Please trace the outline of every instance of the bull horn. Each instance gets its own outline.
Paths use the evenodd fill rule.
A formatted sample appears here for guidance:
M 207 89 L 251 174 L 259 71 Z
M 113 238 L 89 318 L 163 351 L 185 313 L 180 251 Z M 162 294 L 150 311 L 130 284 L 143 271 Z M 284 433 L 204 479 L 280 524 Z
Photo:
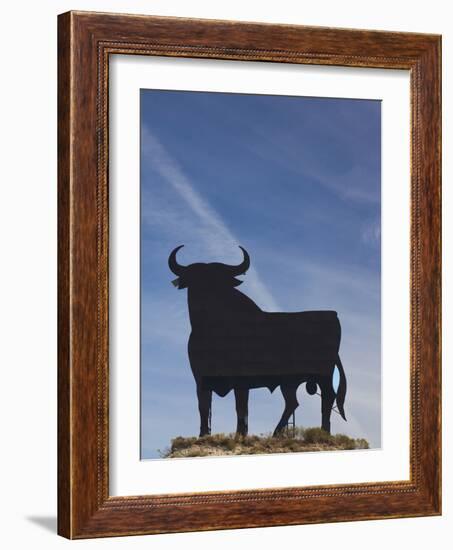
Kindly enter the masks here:
M 171 253 L 168 260 L 168 264 L 170 269 L 174 274 L 178 276 L 182 275 L 186 268 L 186 266 L 179 265 L 176 259 L 176 256 L 177 252 L 185 245 L 181 245 L 177 247 L 171 252 Z
M 249 255 L 245 249 L 241 246 L 239 246 L 243 253 L 244 258 L 242 262 L 242 263 L 237 266 L 227 266 L 230 270 L 231 275 L 234 277 L 243 274 L 249 269 L 250 265 L 250 259 Z

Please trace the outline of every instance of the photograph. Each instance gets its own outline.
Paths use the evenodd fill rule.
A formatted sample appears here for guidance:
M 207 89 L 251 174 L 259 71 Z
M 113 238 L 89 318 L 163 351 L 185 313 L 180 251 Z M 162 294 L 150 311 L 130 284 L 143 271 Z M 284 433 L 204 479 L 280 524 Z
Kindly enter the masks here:
M 140 325 L 141 459 L 156 459 L 377 449 L 381 447 L 381 110 L 380 100 L 150 89 L 140 89 Z
M 49 0 L 27 3 L 21 0 L 3 4 L 1 118 L 4 155 L 1 162 L 2 326 L 1 363 L 5 382 L 0 400 L 2 424 L 1 489 L 2 547 L 8 550 L 103 550 L 287 550 L 298 547 L 320 550 L 447 549 L 452 547 L 453 501 L 452 449 L 447 428 L 453 425 L 453 400 L 448 399 L 452 376 L 453 268 L 453 164 L 442 143 L 452 144 L 453 26 L 448 2 L 367 2 L 322 0 L 318 2 L 151 1 Z

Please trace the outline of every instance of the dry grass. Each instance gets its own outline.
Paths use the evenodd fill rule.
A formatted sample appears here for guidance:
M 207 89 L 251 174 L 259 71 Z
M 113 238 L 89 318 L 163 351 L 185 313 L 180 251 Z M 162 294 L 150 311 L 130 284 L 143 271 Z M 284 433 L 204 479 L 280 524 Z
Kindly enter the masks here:
M 241 436 L 220 433 L 199 438 L 195 437 L 177 437 L 171 441 L 171 447 L 160 453 L 162 458 L 196 457 L 207 456 L 236 455 L 267 454 L 277 453 L 321 451 L 362 449 L 368 449 L 370 444 L 364 439 L 354 439 L 342 434 L 331 435 L 320 428 L 305 428 L 297 427 L 294 434 L 284 434 L 275 438 L 268 434 Z

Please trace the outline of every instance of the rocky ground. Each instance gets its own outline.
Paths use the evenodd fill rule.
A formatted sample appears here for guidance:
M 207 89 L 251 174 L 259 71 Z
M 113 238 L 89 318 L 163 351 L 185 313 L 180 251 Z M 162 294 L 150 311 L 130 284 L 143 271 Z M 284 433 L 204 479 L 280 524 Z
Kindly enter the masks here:
M 370 444 L 364 439 L 354 439 L 342 434 L 331 435 L 319 428 L 302 428 L 298 427 L 279 437 L 274 438 L 270 434 L 254 435 L 242 437 L 237 437 L 233 434 L 216 434 L 199 438 L 195 437 L 177 437 L 171 441 L 171 447 L 159 452 L 163 458 L 199 457 L 206 456 L 240 455 L 324 451 L 330 451 L 360 449 L 368 449 Z

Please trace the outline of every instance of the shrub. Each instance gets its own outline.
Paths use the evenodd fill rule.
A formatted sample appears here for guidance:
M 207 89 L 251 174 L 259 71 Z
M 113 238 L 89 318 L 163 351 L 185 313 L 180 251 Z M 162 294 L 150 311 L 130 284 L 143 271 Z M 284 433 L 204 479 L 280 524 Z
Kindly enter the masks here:
M 343 434 L 338 434 L 334 436 L 334 438 L 335 444 L 346 450 L 355 449 L 356 447 L 356 441 L 347 436 Z
M 355 440 L 356 442 L 356 448 L 359 449 L 369 449 L 369 445 L 368 441 L 362 438 L 360 438 Z
M 305 428 L 296 426 L 295 429 L 295 438 L 298 439 L 304 439 L 305 437 Z
M 197 442 L 197 438 L 196 437 L 192 437 L 186 438 L 180 436 L 171 440 L 171 447 L 172 451 L 177 450 L 185 449 L 190 447 Z
M 166 458 L 170 456 L 172 452 L 172 450 L 170 447 L 166 447 L 164 450 L 158 449 L 157 448 L 157 453 L 158 453 L 160 458 Z
M 321 428 L 309 428 L 304 431 L 304 442 L 311 444 L 329 444 L 333 442 L 333 437 L 326 431 Z

